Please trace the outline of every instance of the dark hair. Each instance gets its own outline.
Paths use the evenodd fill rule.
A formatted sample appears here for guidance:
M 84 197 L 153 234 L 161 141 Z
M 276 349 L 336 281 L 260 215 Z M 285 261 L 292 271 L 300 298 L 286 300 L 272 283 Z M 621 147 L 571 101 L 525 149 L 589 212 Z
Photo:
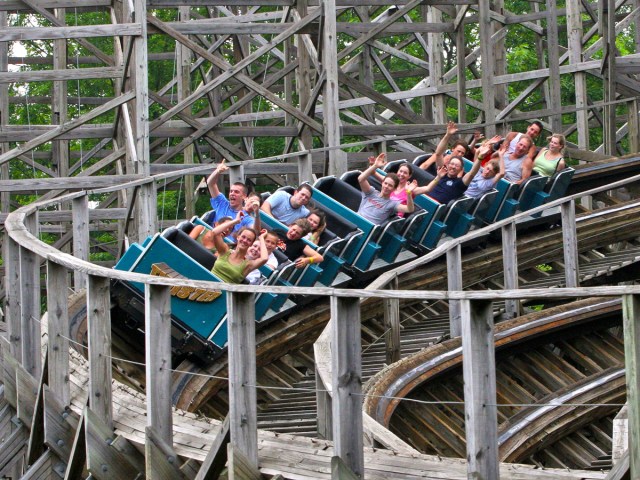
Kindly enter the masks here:
M 305 189 L 309 192 L 310 198 L 313 194 L 313 190 L 311 186 L 307 183 L 302 183 L 304 184 L 299 185 L 296 191 L 298 191 L 302 189 Z
M 453 156 L 449 159 L 449 163 L 454 159 L 459 161 L 461 165 L 461 168 L 464 168 L 464 161 L 463 157 L 459 156 L 455 155 L 457 156 Z
M 313 214 L 318 216 L 320 220 L 319 222 L 318 229 L 322 228 L 326 226 L 326 214 L 321 210 L 315 208 L 311 208 L 313 209 L 310 209 L 310 213 L 309 216 Z
M 399 183 L 399 179 L 397 175 L 394 173 L 388 173 L 385 178 L 391 178 L 394 183 L 394 188 L 396 188 L 397 187 Z
M 543 125 L 540 121 L 536 120 L 535 120 L 531 122 L 531 125 L 535 125 L 539 127 L 540 133 L 543 131 Z
M 249 231 L 253 233 L 254 235 L 254 241 L 258 238 L 258 234 L 255 229 L 252 228 L 247 226 L 245 226 L 241 228 L 236 232 L 232 235 L 236 240 L 240 235 L 242 233 L 245 231 Z
M 237 186 L 241 187 L 245 196 L 247 196 L 249 192 L 249 190 L 246 184 L 242 182 L 236 182 L 231 185 L 236 186 Z
M 451 150 L 455 149 L 459 145 L 464 147 L 465 151 L 464 155 L 466 155 L 468 152 L 468 146 L 466 142 L 462 140 L 458 140 L 452 145 Z
M 251 197 L 255 197 L 258 199 L 259 203 L 260 207 L 261 206 L 263 202 L 262 197 L 260 194 L 255 191 L 251 191 L 251 192 L 247 194 L 247 199 Z
M 410 176 L 413 175 L 413 166 L 407 162 L 404 162 L 398 166 L 397 171 L 401 170 L 400 169 L 400 168 L 405 167 L 408 169 Z

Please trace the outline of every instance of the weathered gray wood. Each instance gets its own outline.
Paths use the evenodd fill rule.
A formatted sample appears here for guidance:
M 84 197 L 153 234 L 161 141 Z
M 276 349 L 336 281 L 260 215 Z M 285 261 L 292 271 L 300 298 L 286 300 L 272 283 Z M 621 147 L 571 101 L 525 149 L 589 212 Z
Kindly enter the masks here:
M 22 451 L 25 447 L 28 436 L 28 432 L 24 425 L 19 425 L 5 437 L 0 450 L 0 471 L 5 471 L 13 466 L 20 473 L 23 462 L 23 453 Z
M 493 43 L 491 40 L 492 31 L 491 20 L 491 6 L 489 0 L 478 0 L 478 6 L 479 42 L 481 51 L 482 65 L 482 70 L 483 74 L 481 80 L 483 94 L 482 105 L 482 109 L 484 116 L 484 121 L 487 126 L 484 133 L 486 138 L 490 138 L 497 132 L 494 124 L 496 116 L 494 107 L 495 103 L 495 91 L 493 87 L 494 83 L 493 79 L 495 59 L 493 49 Z
M 626 295 L 622 297 L 623 315 L 625 365 L 627 388 L 628 418 L 629 426 L 629 444 L 630 472 L 631 478 L 638 478 L 640 474 L 640 295 Z
M 75 480 L 80 478 L 85 466 L 87 456 L 86 453 L 86 437 L 85 433 L 86 427 L 85 416 L 84 414 L 80 416 L 78 425 L 76 428 L 70 455 L 67 461 L 67 467 L 65 473 L 64 480 Z
M 617 464 L 616 462 L 613 467 L 609 472 L 605 478 L 605 480 L 622 480 L 630 478 L 629 474 L 630 462 L 629 453 L 627 450 Z
M 112 428 L 112 399 L 111 384 L 112 380 L 111 357 L 111 325 L 109 279 L 92 275 L 88 276 L 87 302 L 88 343 L 89 357 L 89 405 L 91 409 L 108 427 Z
M 16 359 L 22 359 L 21 325 L 20 268 L 19 245 L 11 238 L 5 234 L 3 244 L 3 257 L 5 268 L 5 277 L 4 282 L 6 294 L 5 305 L 5 321 L 7 325 L 7 331 L 11 355 Z
M 46 385 L 44 391 L 44 426 L 45 434 L 44 441 L 47 446 L 66 462 L 71 458 L 73 444 L 79 422 L 77 414 L 64 405 Z
M 20 247 L 20 306 L 22 356 L 21 363 L 28 372 L 38 379 L 41 372 L 41 350 L 40 297 L 40 265 L 36 254 L 26 248 Z M 30 215 L 25 220 L 25 225 L 30 233 L 37 235 L 37 215 Z
M 112 36 L 139 36 L 142 32 L 139 24 L 115 24 L 113 25 L 94 25 L 66 27 L 46 27 L 42 26 L 38 28 L 26 27 L 12 27 L 4 30 L 0 36 L 0 41 L 18 41 L 37 40 L 71 38 L 86 38 Z
M 229 480 L 261 480 L 262 476 L 256 465 L 253 464 L 243 453 L 240 449 L 236 447 L 232 442 L 227 445 L 227 455 L 229 460 L 228 465 L 228 476 Z
M 546 3 L 549 14 L 547 18 L 547 42 L 546 51 L 548 60 L 549 72 L 549 81 L 548 79 L 550 94 L 551 106 L 561 105 L 561 86 L 559 70 L 559 64 L 558 19 L 557 4 L 556 0 L 548 0 Z M 551 115 L 551 128 L 554 133 L 562 131 L 562 119 L 559 114 Z
M 85 408 L 84 415 L 85 437 L 86 444 L 87 468 L 92 476 L 99 480 L 105 480 L 117 478 L 136 478 L 139 473 L 131 464 L 124 455 L 110 445 L 115 436 L 110 428 L 89 408 Z
M 331 297 L 331 311 L 332 325 L 331 340 L 332 362 L 332 390 L 333 436 L 335 452 L 356 475 L 364 476 L 362 401 L 360 317 L 360 303 L 358 297 Z
M 34 413 L 38 390 L 38 382 L 25 368 L 20 365 L 16 365 L 16 380 L 17 404 L 16 408 L 17 412 L 17 416 L 23 424 L 30 428 Z
M 186 479 L 179 467 L 180 463 L 177 454 L 173 451 L 172 447 L 165 442 L 154 428 L 147 426 L 145 430 L 146 437 L 145 440 L 145 457 L 146 463 L 145 470 L 146 478 L 162 480 L 182 480 Z
M 153 285 L 145 285 L 145 348 L 146 368 L 147 424 L 166 444 L 173 445 L 173 431 L 171 389 L 171 302 L 170 287 Z
M 332 480 L 357 480 L 364 477 L 355 474 L 342 459 L 338 456 L 333 456 L 331 459 L 331 476 Z
M 227 446 L 230 441 L 230 425 L 229 416 L 227 415 L 221 425 L 220 430 L 216 436 L 199 470 L 195 480 L 213 480 L 217 479 L 224 468 L 227 460 Z
M 68 405 L 70 400 L 69 365 L 69 343 L 68 339 L 69 333 L 68 298 L 67 292 L 68 286 L 68 274 L 67 269 L 49 260 L 47 264 L 47 312 L 48 346 L 47 350 L 49 367 L 48 384 L 54 394 L 59 398 L 63 405 Z
M 255 302 L 253 294 L 239 293 L 227 293 L 229 362 L 229 408 L 231 445 L 244 456 L 251 465 L 257 468 L 258 464 L 257 439 L 257 414 L 255 336 Z
M 458 244 L 447 250 L 446 254 L 447 264 L 447 287 L 449 291 L 459 291 L 463 290 L 462 268 L 462 257 L 460 244 Z M 449 315 L 450 333 L 452 337 L 457 337 L 461 335 L 461 319 L 460 302 L 456 300 L 449 300 Z
M 503 256 L 504 286 L 505 289 L 518 289 L 518 264 L 517 255 L 516 232 L 516 226 L 514 222 L 502 226 L 502 252 Z M 520 313 L 520 302 L 516 299 L 507 299 L 505 302 L 505 318 L 516 318 Z
M 465 408 L 465 426 L 467 449 L 467 466 L 468 478 L 487 479 L 499 479 L 497 426 L 495 355 L 493 325 L 492 302 L 461 300 L 463 368 Z
M 576 65 L 583 61 L 582 52 L 582 40 L 583 32 L 581 3 L 577 1 L 571 1 L 567 3 L 567 26 L 569 63 Z M 578 135 L 578 147 L 582 149 L 589 149 L 589 137 L 588 112 L 585 107 L 587 106 L 587 95 L 586 74 L 582 72 L 576 72 L 574 75 L 576 111 L 576 120 Z
M 26 461 L 28 465 L 35 463 L 38 458 L 45 452 L 45 446 L 44 441 L 45 437 L 44 426 L 44 388 L 47 375 L 47 364 L 46 360 L 38 383 L 36 398 L 34 404 L 32 417 L 30 423 L 30 433 L 27 450 Z
M 2 361 L 0 366 L 2 367 L 2 374 L 0 378 L 2 381 L 4 389 L 4 397 L 9 404 L 15 409 L 17 409 L 17 387 L 16 370 L 19 364 L 16 358 L 11 354 L 9 343 L 1 339 L 0 340 L 0 347 L 2 350 Z
M 578 246 L 575 216 L 575 202 L 572 200 L 561 205 L 561 215 L 563 234 L 563 245 L 565 273 L 566 287 L 571 288 L 579 287 L 579 263 Z
M 84 260 L 89 260 L 89 217 L 88 196 L 84 195 L 73 199 L 72 204 L 73 230 L 73 253 L 75 257 Z M 76 290 L 86 289 L 86 274 L 78 271 L 74 271 L 74 285 Z
M 628 451 L 629 443 L 628 403 L 622 407 L 613 420 L 612 445 L 612 452 L 611 456 L 614 467 L 625 455 Z
M 56 460 L 50 450 L 46 450 L 42 455 L 35 459 L 34 463 L 30 463 L 28 468 L 20 478 L 22 480 L 42 480 L 50 478 L 50 474 L 52 470 L 52 463 Z
M 396 298 L 392 298 L 383 300 L 384 316 L 386 364 L 390 364 L 400 360 L 401 356 L 400 331 L 400 301 Z M 396 276 L 389 284 L 387 288 L 394 290 L 398 290 L 398 281 Z

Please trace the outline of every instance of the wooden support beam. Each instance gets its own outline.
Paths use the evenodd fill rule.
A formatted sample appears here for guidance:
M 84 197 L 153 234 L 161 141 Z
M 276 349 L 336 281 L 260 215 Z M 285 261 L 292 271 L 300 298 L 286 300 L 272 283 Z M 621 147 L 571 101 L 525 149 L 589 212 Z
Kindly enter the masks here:
M 230 424 L 229 415 L 227 415 L 221 425 L 220 430 L 216 436 L 199 470 L 195 480 L 216 480 L 224 469 L 227 461 L 227 446 L 230 441 Z
M 87 302 L 88 343 L 89 357 L 89 405 L 92 410 L 106 424 L 109 429 L 113 428 L 112 417 L 112 402 L 111 333 L 110 296 L 109 279 L 92 275 L 88 276 Z
M 52 390 L 45 385 L 44 392 L 44 443 L 59 457 L 66 462 L 71 458 L 73 443 L 79 423 L 78 415 L 76 414 L 54 394 Z
M 255 301 L 254 294 L 250 293 L 227 292 L 227 296 L 229 360 L 229 406 L 231 445 L 244 456 L 251 465 L 257 468 L 258 464 L 257 439 L 257 413 L 255 339 Z
M 87 261 L 89 260 L 89 218 L 88 195 L 83 195 L 72 200 L 72 220 L 73 236 L 73 254 L 76 258 Z M 74 286 L 76 290 L 86 289 L 87 274 L 79 271 L 74 271 Z
M 5 268 L 5 275 L 4 282 L 6 295 L 5 296 L 5 320 L 7 327 L 7 333 L 9 344 L 10 354 L 16 359 L 22 359 L 21 325 L 20 274 L 20 249 L 18 245 L 6 232 L 3 235 L 3 257 Z
M 447 287 L 449 291 L 463 291 L 462 268 L 462 260 L 461 247 L 459 244 L 446 251 L 447 265 Z M 460 302 L 457 300 L 449 300 L 450 337 L 457 337 L 461 335 L 461 319 Z
M 516 226 L 514 221 L 502 227 L 502 249 L 503 257 L 504 289 L 518 289 L 518 268 L 516 234 Z M 514 318 L 520 315 L 520 301 L 516 299 L 505 299 L 505 318 Z
M 624 345 L 627 392 L 629 435 L 630 478 L 640 478 L 640 295 L 626 295 L 622 297 L 623 313 Z
M 48 384 L 54 394 L 59 398 L 63 405 L 69 405 L 70 399 L 69 360 L 69 347 L 68 286 L 68 273 L 66 268 L 47 260 L 47 295 L 48 363 L 49 367 Z
M 39 378 L 41 371 L 41 329 L 40 300 L 41 296 L 40 273 L 40 263 L 36 254 L 26 248 L 20 247 L 20 308 L 22 354 L 21 363 L 28 372 L 36 378 Z M 29 232 L 37 236 L 38 232 L 37 225 L 37 212 L 25 218 L 25 225 Z
M 575 202 L 572 200 L 561 205 L 561 217 L 563 237 L 563 244 L 565 272 L 566 288 L 572 288 L 579 287 L 579 261 L 575 214 Z
M 364 478 L 353 473 L 353 472 L 343 460 L 338 456 L 333 456 L 331 459 L 331 476 L 332 480 L 358 480 Z
M 179 467 L 180 463 L 177 454 L 173 451 L 172 447 L 163 440 L 160 435 L 154 428 L 147 426 L 145 429 L 145 470 L 146 478 L 161 480 L 187 480 Z
M 467 470 L 468 478 L 487 479 L 499 479 L 497 424 L 495 353 L 492 301 L 461 300 L 463 368 L 465 408 L 465 424 L 467 451 Z
M 243 453 L 240 449 L 235 446 L 233 442 L 227 445 L 227 455 L 229 460 L 228 469 L 228 476 L 229 480 L 261 480 L 262 476 L 256 465 L 253 464 Z
M 162 441 L 169 445 L 173 445 L 171 387 L 171 301 L 170 286 L 152 285 L 146 284 L 145 289 L 145 336 L 147 424 Z
M 400 302 L 398 298 L 383 299 L 384 317 L 385 340 L 386 363 L 389 364 L 399 361 L 401 357 L 400 328 Z M 398 290 L 398 281 L 397 276 L 395 276 L 388 284 L 388 289 L 393 290 Z
M 339 297 L 331 296 L 331 313 L 332 329 L 331 333 L 332 369 L 332 375 L 333 439 L 335 452 L 356 475 L 364 476 L 363 427 L 362 411 L 361 346 L 360 302 L 358 297 Z

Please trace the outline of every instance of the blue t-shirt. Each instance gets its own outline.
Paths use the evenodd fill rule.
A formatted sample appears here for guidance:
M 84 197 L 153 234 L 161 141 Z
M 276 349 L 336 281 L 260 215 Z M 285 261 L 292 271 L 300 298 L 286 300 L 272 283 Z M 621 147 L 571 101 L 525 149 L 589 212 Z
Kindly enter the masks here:
M 227 217 L 234 219 L 236 218 L 238 211 L 232 209 L 226 197 L 220 192 L 217 197 L 209 199 L 214 212 L 213 218 L 209 220 L 212 226 L 222 218 Z M 252 228 L 254 224 L 254 218 L 252 217 L 245 211 L 245 215 L 239 224 L 235 225 L 232 232 L 236 232 L 243 227 L 248 227 Z M 235 243 L 235 239 L 230 236 L 226 238 L 229 239 Z
M 305 206 L 301 206 L 298 208 L 293 208 L 290 203 L 291 195 L 285 191 L 279 190 L 267 198 L 266 201 L 271 207 L 271 215 L 285 225 L 291 225 L 296 220 L 300 218 L 305 218 L 311 213 Z
M 495 176 L 487 179 L 482 176 L 482 171 L 479 171 L 474 177 L 470 184 L 465 192 L 466 196 L 475 198 L 479 197 L 486 192 L 490 190 L 494 187 L 495 181 Z
M 430 197 L 441 203 L 446 204 L 450 201 L 461 197 L 467 189 L 467 187 L 461 178 L 451 178 L 447 176 L 438 182 L 434 189 L 429 194 Z

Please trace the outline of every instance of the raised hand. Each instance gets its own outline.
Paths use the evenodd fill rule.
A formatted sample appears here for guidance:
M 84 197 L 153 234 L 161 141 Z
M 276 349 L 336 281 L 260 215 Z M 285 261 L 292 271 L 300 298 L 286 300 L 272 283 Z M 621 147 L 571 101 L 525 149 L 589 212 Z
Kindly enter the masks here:
M 447 134 L 451 136 L 458 132 L 458 128 L 454 121 L 449 121 L 447 124 Z

